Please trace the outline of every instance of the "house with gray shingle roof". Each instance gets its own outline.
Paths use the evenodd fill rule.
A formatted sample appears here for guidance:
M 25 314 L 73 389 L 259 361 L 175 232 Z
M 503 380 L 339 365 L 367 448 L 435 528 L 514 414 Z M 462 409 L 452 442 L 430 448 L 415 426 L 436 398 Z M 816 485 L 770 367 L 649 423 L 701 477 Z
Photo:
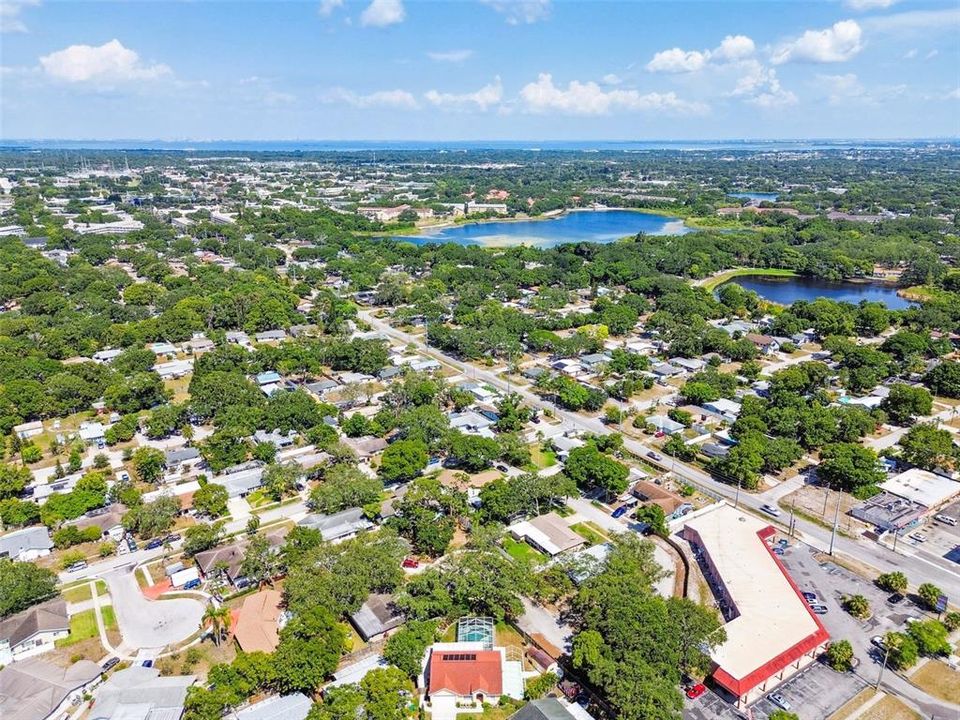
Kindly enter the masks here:
M 4 665 L 53 650 L 55 641 L 67 637 L 70 629 L 65 600 L 57 598 L 30 608 L 0 621 L 0 665 Z

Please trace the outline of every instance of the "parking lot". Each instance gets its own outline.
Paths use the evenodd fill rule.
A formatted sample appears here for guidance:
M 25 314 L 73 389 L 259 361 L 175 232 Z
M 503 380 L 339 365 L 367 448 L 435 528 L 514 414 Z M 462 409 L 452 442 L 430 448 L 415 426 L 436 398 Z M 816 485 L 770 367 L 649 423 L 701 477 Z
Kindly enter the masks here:
M 954 562 L 960 564 L 960 525 L 952 526 L 931 518 L 918 530 L 927 538 L 926 542 L 918 543 L 908 538 L 900 539 L 909 541 L 919 554 L 929 554 L 938 558 L 945 558 Z M 938 513 L 948 517 L 960 519 L 960 500 L 943 509 Z
M 820 557 L 803 546 L 794 546 L 782 558 L 801 590 L 815 592 L 829 609 L 828 614 L 820 616 L 821 621 L 834 639 L 846 639 L 851 641 L 856 657 L 861 661 L 856 673 L 869 682 L 874 682 L 879 672 L 879 658 L 876 650 L 870 643 L 870 637 L 893 631 L 903 631 L 909 617 L 926 618 L 927 614 L 908 597 L 895 605 L 889 602 L 890 594 L 880 589 L 871 582 L 832 562 L 818 562 Z M 872 616 L 866 620 L 858 620 L 842 609 L 841 602 L 843 595 L 861 594 L 869 600 Z
M 774 690 L 785 698 L 795 713 L 803 720 L 822 720 L 828 717 L 868 684 L 854 674 L 840 675 L 821 663 L 815 662 L 799 674 Z M 684 713 L 684 717 L 693 720 L 710 720 L 717 718 L 732 720 L 748 717 L 715 693 L 709 692 L 697 700 L 688 702 L 688 708 Z M 753 720 L 765 720 L 778 708 L 764 697 L 750 707 Z

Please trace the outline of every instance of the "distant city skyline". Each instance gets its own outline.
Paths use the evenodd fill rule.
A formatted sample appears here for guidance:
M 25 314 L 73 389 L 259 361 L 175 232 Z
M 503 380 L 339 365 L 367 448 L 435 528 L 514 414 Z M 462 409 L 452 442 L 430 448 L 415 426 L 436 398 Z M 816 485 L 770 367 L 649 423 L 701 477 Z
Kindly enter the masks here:
M 0 0 L 0 139 L 231 141 L 509 142 L 830 138 L 871 139 L 956 138 L 960 133 L 960 8 L 956 3 L 861 0 L 832 2 L 563 2 L 547 0 L 464 0 L 455 3 L 406 0 L 321 0 L 313 2 L 46 2 L 42 0 Z

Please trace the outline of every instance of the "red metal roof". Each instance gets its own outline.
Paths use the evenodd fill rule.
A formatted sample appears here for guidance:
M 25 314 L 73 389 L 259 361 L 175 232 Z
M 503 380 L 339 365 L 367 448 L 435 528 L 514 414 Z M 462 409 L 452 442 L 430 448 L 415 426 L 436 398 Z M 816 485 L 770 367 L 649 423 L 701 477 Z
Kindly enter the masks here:
M 747 694 L 748 692 L 822 644 L 830 639 L 829 634 L 820 621 L 803 598 L 799 589 L 790 574 L 786 570 L 779 558 L 766 543 L 766 539 L 776 534 L 775 528 L 768 526 L 756 534 L 767 549 L 800 601 L 804 605 L 816 624 L 817 630 L 803 640 L 743 677 L 738 679 L 732 676 L 721 667 L 715 669 L 712 676 L 717 683 L 739 697 Z
M 460 650 L 436 649 L 431 653 L 428 692 L 432 694 L 445 689 L 460 696 L 468 696 L 478 692 L 490 695 L 502 695 L 502 654 L 496 650 Z

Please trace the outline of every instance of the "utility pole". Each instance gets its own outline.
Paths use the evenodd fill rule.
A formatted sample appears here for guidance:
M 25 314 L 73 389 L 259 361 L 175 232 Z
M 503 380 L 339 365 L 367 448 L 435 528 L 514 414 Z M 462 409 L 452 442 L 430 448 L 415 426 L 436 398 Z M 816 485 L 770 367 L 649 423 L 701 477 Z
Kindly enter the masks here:
M 735 498 L 735 510 L 739 505 L 739 499 L 742 481 L 739 477 L 738 479 L 737 488 Z
M 840 506 L 840 502 L 842 494 L 838 491 L 837 498 L 837 503 L 836 503 L 834 520 L 831 537 L 829 553 L 832 556 L 834 552 L 834 548 L 838 527 Z

